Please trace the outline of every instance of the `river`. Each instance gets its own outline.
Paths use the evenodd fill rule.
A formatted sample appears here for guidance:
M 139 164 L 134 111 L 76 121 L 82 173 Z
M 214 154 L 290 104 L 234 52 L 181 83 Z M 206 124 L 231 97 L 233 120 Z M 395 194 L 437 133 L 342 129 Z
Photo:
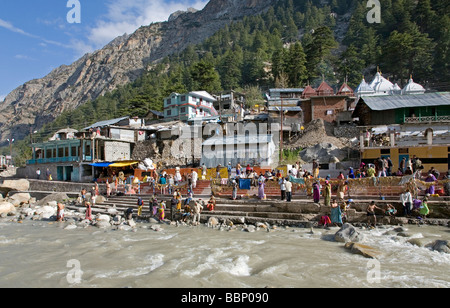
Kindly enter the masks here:
M 84 229 L 64 230 L 65 224 L 30 220 L 19 223 L 0 220 L 0 287 L 7 288 L 222 288 L 368 288 L 376 287 L 397 288 L 425 287 L 450 288 L 450 254 L 441 253 L 406 243 L 406 238 L 383 235 L 390 227 L 362 231 L 367 235 L 364 243 L 383 251 L 383 255 L 375 265 L 373 260 L 351 253 L 339 243 L 332 240 L 336 227 L 329 230 L 315 229 L 312 235 L 309 229 L 279 228 L 270 232 L 259 230 L 252 233 L 240 231 L 221 231 L 203 226 L 162 226 L 163 230 L 158 232 L 148 229 L 149 224 L 138 224 L 137 232 L 105 230 L 92 227 Z M 432 239 L 450 239 L 449 227 L 425 226 L 406 226 L 414 237 L 424 237 Z

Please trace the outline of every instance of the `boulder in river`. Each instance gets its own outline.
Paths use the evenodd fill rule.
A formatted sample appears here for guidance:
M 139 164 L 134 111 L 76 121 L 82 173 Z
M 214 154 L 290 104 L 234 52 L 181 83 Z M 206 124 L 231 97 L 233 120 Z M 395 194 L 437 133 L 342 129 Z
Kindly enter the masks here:
M 11 213 L 15 213 L 16 212 L 16 208 L 15 207 L 12 203 L 3 201 L 3 202 L 0 203 L 0 214 L 5 214 L 7 215 Z
M 341 228 L 340 230 L 336 232 L 334 237 L 335 241 L 340 242 L 346 243 L 349 242 L 360 242 L 363 238 L 363 234 L 362 234 L 356 230 L 356 228 L 352 225 L 348 223 L 345 223 Z
M 450 245 L 449 241 L 445 240 L 437 240 L 432 243 L 428 245 L 431 249 L 431 250 L 440 252 L 449 253 L 450 253 Z
M 378 259 L 382 254 L 383 253 L 379 250 L 369 246 L 358 243 L 349 242 L 345 244 L 345 248 L 349 249 L 352 253 L 359 254 L 367 258 L 369 258 Z
M 37 205 L 48 205 L 49 202 L 54 202 L 58 203 L 59 202 L 63 203 L 67 200 L 69 199 L 69 198 L 66 193 L 53 193 L 49 195 L 38 201 Z

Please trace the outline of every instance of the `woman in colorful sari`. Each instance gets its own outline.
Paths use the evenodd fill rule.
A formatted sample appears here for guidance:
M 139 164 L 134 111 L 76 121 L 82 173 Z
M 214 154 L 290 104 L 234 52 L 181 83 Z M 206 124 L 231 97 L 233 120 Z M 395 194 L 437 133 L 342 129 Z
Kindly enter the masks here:
M 331 183 L 330 185 L 329 181 L 325 181 L 325 184 L 323 192 L 324 200 L 325 207 L 326 206 L 330 206 L 331 200 Z
M 319 203 L 320 199 L 320 186 L 318 182 L 317 181 L 312 184 L 313 194 L 313 199 L 315 203 Z
M 337 202 L 336 199 L 333 199 L 333 201 L 331 204 L 331 222 L 336 225 L 342 225 L 342 213 L 341 208 Z
M 165 212 L 166 206 L 165 201 L 162 201 L 160 204 L 158 209 L 159 219 L 161 222 L 164 221 L 165 217 Z
M 258 180 L 258 197 L 260 200 L 264 200 L 265 198 L 265 181 L 264 177 L 260 177 Z
M 430 172 L 425 180 L 425 182 L 429 183 L 434 182 L 438 179 L 431 173 Z M 434 183 L 433 184 L 429 186 L 429 187 L 426 191 L 426 193 L 431 195 L 435 194 L 435 188 Z

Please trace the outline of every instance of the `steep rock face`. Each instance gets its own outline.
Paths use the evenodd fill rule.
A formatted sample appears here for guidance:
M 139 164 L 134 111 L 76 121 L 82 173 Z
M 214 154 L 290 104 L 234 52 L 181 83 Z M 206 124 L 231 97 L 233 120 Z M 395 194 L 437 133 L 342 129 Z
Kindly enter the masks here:
M 198 44 L 226 25 L 245 16 L 258 14 L 264 11 L 278 0 L 211 0 L 202 11 L 190 10 L 173 14 L 168 22 L 158 23 L 140 28 L 130 35 L 124 35 L 117 38 L 100 50 L 87 54 L 72 64 L 60 66 L 43 78 L 30 81 L 12 91 L 0 105 L 0 143 L 4 143 L 7 138 L 23 139 L 31 130 L 40 129 L 42 125 L 51 121 L 64 111 L 72 110 L 86 102 L 115 89 L 119 86 L 134 81 L 153 63 L 173 53 L 181 51 L 190 44 Z

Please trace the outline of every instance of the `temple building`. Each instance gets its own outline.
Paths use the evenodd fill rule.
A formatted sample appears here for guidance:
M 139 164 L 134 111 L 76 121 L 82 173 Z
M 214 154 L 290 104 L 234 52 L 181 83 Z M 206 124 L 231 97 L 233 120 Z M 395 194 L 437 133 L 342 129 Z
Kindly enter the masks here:
M 426 90 L 423 86 L 419 84 L 414 82 L 411 76 L 407 85 L 402 89 L 400 87 L 397 83 L 394 84 L 383 76 L 379 70 L 370 84 L 365 81 L 364 76 L 359 86 L 355 89 L 355 93 L 358 98 L 364 96 L 377 96 L 400 95 L 424 94 Z

